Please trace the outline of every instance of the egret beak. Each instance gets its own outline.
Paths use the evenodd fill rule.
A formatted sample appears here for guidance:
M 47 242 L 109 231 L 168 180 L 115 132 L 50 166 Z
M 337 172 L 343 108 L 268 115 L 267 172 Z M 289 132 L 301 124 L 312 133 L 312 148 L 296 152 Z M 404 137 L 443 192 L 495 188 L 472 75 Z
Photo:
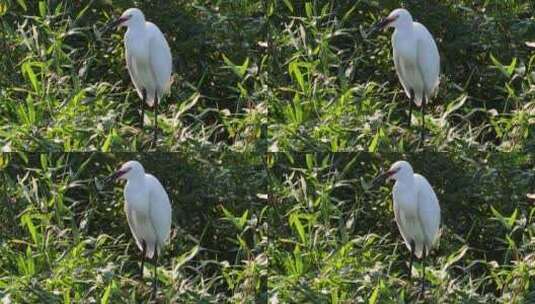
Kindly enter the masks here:
M 367 37 L 373 34 L 374 34 L 380 30 L 384 29 L 387 26 L 393 21 L 396 19 L 387 18 L 383 18 L 374 24 L 367 33 L 366 35 Z
M 101 32 L 104 33 L 108 32 L 110 29 L 114 29 L 120 26 L 121 26 L 122 23 L 128 20 L 128 18 L 124 17 L 120 17 L 114 20 L 113 20 L 104 26 Z
M 381 173 L 372 180 L 371 184 L 371 188 L 375 188 L 376 187 L 380 184 L 384 183 L 385 181 L 390 175 L 389 171 L 387 171 Z
M 104 178 L 103 182 L 106 183 L 114 182 L 129 171 L 130 170 L 117 170 L 117 171 L 110 175 L 105 178 Z
M 393 175 L 396 174 L 399 169 L 397 170 L 391 170 L 384 172 L 381 173 L 372 180 L 371 184 L 371 188 L 373 188 L 380 184 L 385 183 L 383 182 L 391 180 Z

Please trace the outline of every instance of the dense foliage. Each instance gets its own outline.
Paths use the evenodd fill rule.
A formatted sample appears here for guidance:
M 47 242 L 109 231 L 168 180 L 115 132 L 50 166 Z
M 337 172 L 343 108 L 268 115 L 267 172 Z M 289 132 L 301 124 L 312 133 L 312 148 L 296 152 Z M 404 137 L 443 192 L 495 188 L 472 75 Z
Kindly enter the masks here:
M 270 50 L 268 96 L 270 150 L 275 151 L 300 150 L 323 150 L 412 151 L 420 144 L 418 128 L 421 116 L 413 111 L 413 128 L 407 128 L 408 99 L 403 92 L 394 70 L 390 40 L 391 30 L 365 39 L 365 34 L 374 22 L 387 15 L 392 9 L 404 5 L 412 14 L 415 20 L 425 24 L 435 38 L 441 55 L 441 82 L 438 95 L 427 109 L 426 124 L 429 134 L 425 142 L 425 148 L 435 151 L 455 151 L 470 146 L 481 149 L 505 151 L 533 151 L 535 144 L 535 95 L 535 53 L 525 42 L 533 42 L 535 36 L 534 1 L 392 1 L 316 0 L 312 1 L 273 1 L 268 14 Z
M 0 47 L 2 51 L 0 63 L 0 143 L 4 150 L 48 151 L 52 150 L 83 151 L 93 150 L 112 151 L 157 149 L 163 151 L 176 151 L 181 144 L 207 145 L 224 143 L 237 150 L 258 150 L 262 148 L 262 126 L 266 121 L 267 108 L 263 99 L 266 74 L 262 55 L 264 51 L 261 41 L 265 34 L 262 1 L 246 1 L 213 3 L 201 0 L 195 1 L 51 1 L 1 0 L 0 5 Z M 104 26 L 130 6 L 138 6 L 144 11 L 147 20 L 155 22 L 166 36 L 173 54 L 175 73 L 170 95 L 163 99 L 160 106 L 159 125 L 161 129 L 158 145 L 150 145 L 152 124 L 148 123 L 143 131 L 139 129 L 139 99 L 131 83 L 125 64 L 123 42 L 124 29 L 103 33 Z M 146 114 L 153 123 L 152 111 L 147 109 Z
M 163 281 L 157 302 L 176 303 L 219 303 L 224 302 L 237 303 L 266 298 L 266 286 L 267 258 L 264 252 L 267 244 L 266 229 L 263 225 L 266 193 L 265 173 L 261 159 L 237 153 L 206 153 L 197 155 L 187 152 L 163 154 L 93 154 L 87 153 L 51 154 L 3 154 L 0 158 L 1 169 L 0 244 L 0 298 L 6 303 L 107 303 L 146 302 L 150 297 L 153 266 L 145 263 L 145 281 L 135 277 L 138 273 L 140 253 L 131 236 L 123 209 L 122 185 L 102 185 L 102 179 L 128 159 L 137 159 L 145 165 L 147 171 L 159 178 L 169 194 L 173 208 L 173 222 L 170 242 L 159 259 L 158 277 Z
M 270 180 L 273 206 L 268 217 L 270 228 L 270 240 L 267 252 L 270 259 L 268 286 L 274 303 L 414 303 L 418 298 L 425 303 L 530 303 L 535 301 L 535 210 L 527 195 L 535 186 L 535 157 L 518 154 L 497 154 L 475 153 L 475 157 L 434 153 L 402 155 L 398 154 L 341 153 L 325 154 L 288 154 L 270 155 Z M 409 253 L 402 241 L 393 216 L 390 184 L 370 190 L 370 182 L 380 171 L 398 159 L 405 159 L 412 163 L 415 171 L 427 177 L 434 188 L 441 205 L 442 225 L 440 242 L 427 261 L 426 273 L 427 287 L 425 295 L 419 295 L 419 285 L 417 279 L 421 277 L 421 263 L 417 263 L 412 282 L 407 279 Z
M 101 0 L 79 1 L 42 0 L 0 0 L 0 150 L 0 163 L 0 303 L 141 303 L 149 300 L 153 265 L 146 264 L 144 281 L 137 278 L 139 251 L 132 240 L 123 209 L 122 185 L 103 184 L 101 179 L 126 160 L 136 159 L 161 180 L 170 195 L 174 212 L 170 244 L 161 256 L 158 271 L 162 289 L 153 303 L 180 303 L 535 303 L 535 33 L 534 0 L 477 1 L 455 0 L 398 1 L 390 0 Z M 426 266 L 427 292 L 419 296 L 417 282 L 406 279 L 408 254 L 393 219 L 390 184 L 370 189 L 370 182 L 379 171 L 399 159 L 409 159 L 416 171 L 426 176 L 438 194 L 442 210 L 442 235 Z M 427 137 L 420 142 L 421 113 L 414 109 L 411 128 L 407 127 L 408 101 L 397 78 L 392 61 L 391 30 L 367 37 L 370 26 L 396 7 L 405 7 L 434 34 L 441 56 L 441 85 L 426 114 Z M 144 129 L 139 129 L 139 100 L 126 69 L 123 42 L 124 29 L 104 32 L 105 26 L 129 7 L 137 7 L 163 31 L 173 53 L 174 83 L 159 107 L 159 141 L 151 143 L 154 117 L 148 108 Z M 422 263 L 417 262 L 412 274 L 416 280 L 422 276 Z

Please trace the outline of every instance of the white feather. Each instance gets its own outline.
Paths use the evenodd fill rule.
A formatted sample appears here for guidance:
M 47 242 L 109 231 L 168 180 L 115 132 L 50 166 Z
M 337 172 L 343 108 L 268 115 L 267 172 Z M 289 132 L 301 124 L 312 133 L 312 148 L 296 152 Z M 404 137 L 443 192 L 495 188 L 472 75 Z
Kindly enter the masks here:
M 393 55 L 396 72 L 407 96 L 411 98 L 411 91 L 414 91 L 414 101 L 417 106 L 421 106 L 424 95 L 428 103 L 436 95 L 439 84 L 440 58 L 437 46 L 433 37 L 424 25 L 417 22 L 413 22 L 410 14 L 405 10 L 399 9 L 391 12 L 390 17 L 397 20 L 390 25 L 396 28 L 392 37 Z
M 172 64 L 172 58 L 170 49 L 165 37 L 158 27 L 154 23 L 144 21 L 144 17 L 140 11 L 134 9 L 130 14 L 136 14 L 137 19 L 133 18 L 127 23 L 128 29 L 125 35 L 124 43 L 127 66 L 132 81 L 140 98 L 142 98 L 144 88 L 147 94 L 146 103 L 153 107 L 156 95 L 159 101 L 168 92 L 171 84 Z
M 411 250 L 411 241 L 415 246 L 414 250 L 415 254 L 419 259 L 423 256 L 424 248 L 427 255 L 435 243 L 438 238 L 440 222 L 440 206 L 436 195 L 426 178 L 421 175 L 413 173 L 412 168 L 407 162 L 402 161 L 394 163 L 390 170 L 395 173 L 393 177 L 396 181 L 392 192 L 393 198 L 395 218 L 397 225 L 407 247 Z
M 130 229 L 139 249 L 143 252 L 143 242 L 146 246 L 146 257 L 152 258 L 156 250 L 159 254 L 170 234 L 172 210 L 169 198 L 166 191 L 158 180 L 152 175 L 144 173 L 143 167 L 137 162 L 131 161 L 124 164 L 122 168 L 131 168 L 124 177 L 127 181 L 124 191 L 125 203 L 125 211 Z

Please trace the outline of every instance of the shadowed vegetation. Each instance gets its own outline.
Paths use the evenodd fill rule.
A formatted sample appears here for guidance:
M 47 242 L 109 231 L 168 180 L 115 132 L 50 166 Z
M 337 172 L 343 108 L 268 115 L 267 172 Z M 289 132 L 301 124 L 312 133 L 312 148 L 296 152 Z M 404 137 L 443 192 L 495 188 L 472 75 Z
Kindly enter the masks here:
M 150 144 L 153 117 L 152 111 L 146 110 L 150 122 L 143 131 L 139 129 L 139 99 L 130 80 L 126 67 L 122 40 L 125 29 L 101 33 L 105 24 L 129 7 L 137 6 L 143 10 L 147 19 L 158 25 L 170 44 L 176 72 L 170 94 L 162 100 L 159 119 L 160 135 L 157 150 L 174 151 L 186 141 L 196 145 L 226 144 L 233 149 L 243 151 L 265 150 L 262 138 L 262 125 L 266 123 L 267 108 L 264 99 L 264 90 L 266 75 L 262 43 L 265 30 L 262 2 L 256 0 L 231 2 L 221 1 L 54 1 L 0 0 L 0 44 L 2 52 L 0 63 L 0 143 L 5 151 L 14 150 L 49 151 L 53 150 L 84 151 L 90 150 L 111 151 L 130 151 L 154 149 Z
M 267 258 L 264 252 L 267 242 L 264 209 L 266 194 L 266 181 L 261 158 L 235 153 L 201 153 L 195 154 L 184 152 L 168 154 L 98 154 L 80 153 L 58 154 L 0 154 L 1 173 L 0 238 L 0 299 L 7 303 L 85 303 L 97 301 L 101 303 L 146 303 L 150 297 L 153 267 L 150 262 L 145 264 L 145 277 L 143 282 L 138 278 L 140 253 L 130 233 L 123 209 L 123 186 L 110 184 L 102 185 L 102 179 L 126 160 L 137 159 L 144 165 L 146 170 L 159 178 L 170 197 L 173 209 L 171 238 L 159 259 L 158 275 L 161 280 L 157 303 L 251 303 L 267 298 Z
M 272 207 L 269 212 L 270 240 L 267 252 L 270 258 L 269 281 L 270 298 L 281 303 L 529 303 L 535 300 L 535 258 L 533 251 L 535 244 L 535 209 L 528 196 L 535 184 L 534 157 L 520 154 L 493 154 L 475 153 L 478 157 L 432 153 L 408 154 L 380 154 L 358 153 L 312 154 L 278 153 L 270 155 L 270 186 Z M 394 220 L 390 183 L 370 190 L 368 185 L 378 173 L 400 159 L 405 159 L 412 163 L 414 170 L 427 178 L 435 190 L 441 206 L 442 230 L 439 245 L 432 252 L 426 263 L 426 294 L 418 297 L 422 267 L 420 262 L 415 263 L 412 282 L 408 280 L 409 250 L 405 247 Z
M 392 30 L 364 38 L 372 23 L 387 15 L 392 9 L 403 6 L 411 12 L 415 20 L 424 24 L 435 37 L 441 56 L 441 82 L 438 95 L 427 108 L 426 124 L 429 136 L 425 140 L 425 147 L 434 151 L 457 151 L 469 146 L 479 149 L 506 151 L 533 151 L 535 146 L 534 49 L 525 45 L 535 37 L 535 20 L 531 14 L 535 9 L 533 1 L 389 1 L 318 0 L 314 1 L 273 1 L 268 12 L 269 40 L 271 44 L 269 62 L 269 147 L 271 151 L 316 150 L 414 151 L 420 142 L 418 128 L 421 118 L 419 111 L 413 111 L 413 128 L 407 128 L 408 101 L 397 78 L 393 65 L 390 38 Z

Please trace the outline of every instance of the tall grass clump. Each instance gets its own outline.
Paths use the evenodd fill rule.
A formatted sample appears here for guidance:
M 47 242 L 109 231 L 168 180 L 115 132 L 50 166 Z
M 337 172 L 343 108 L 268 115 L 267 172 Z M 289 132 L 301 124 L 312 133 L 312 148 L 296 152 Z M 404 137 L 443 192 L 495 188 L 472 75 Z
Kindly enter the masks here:
M 139 251 L 131 236 L 123 209 L 123 186 L 100 185 L 103 178 L 126 160 L 136 159 L 145 165 L 146 170 L 158 177 L 169 194 L 173 208 L 171 238 L 159 259 L 158 276 L 160 280 L 158 296 L 150 303 L 253 303 L 267 298 L 267 258 L 263 249 L 267 244 L 267 230 L 265 223 L 266 180 L 262 160 L 257 157 L 234 153 L 183 153 L 131 154 L 52 153 L 48 154 L 26 153 L 0 155 L 2 186 L 0 212 L 0 298 L 4 303 L 84 303 L 97 301 L 101 303 L 148 303 L 152 293 L 149 282 L 153 268 L 146 265 L 145 272 L 151 274 L 142 281 L 139 277 Z
M 272 152 L 293 150 L 310 151 L 345 151 L 366 150 L 372 152 L 385 150 L 394 151 L 412 151 L 420 146 L 417 128 L 407 128 L 408 102 L 394 70 L 390 40 L 391 33 L 380 33 L 372 37 L 364 38 L 372 23 L 387 15 L 393 9 L 404 5 L 416 20 L 426 25 L 435 37 L 441 56 L 441 82 L 438 95 L 427 109 L 426 124 L 430 135 L 424 142 L 426 148 L 436 151 L 458 151 L 467 147 L 497 151 L 533 151 L 535 116 L 533 64 L 535 57 L 526 42 L 532 41 L 535 33 L 535 22 L 529 12 L 535 9 L 532 1 L 475 2 L 471 1 L 385 1 L 379 2 L 318 0 L 314 1 L 280 1 L 272 3 L 269 19 L 271 47 L 269 89 L 269 147 Z M 419 126 L 421 115 L 416 110 L 416 121 L 413 125 Z
M 206 146 L 223 143 L 237 151 L 251 151 L 262 150 L 263 140 L 262 126 L 266 123 L 267 108 L 264 102 L 266 71 L 263 43 L 265 18 L 262 12 L 262 1 L 251 0 L 238 2 L 218 3 L 203 0 L 187 1 L 134 2 L 128 1 L 101 2 L 2 0 L 0 4 L 2 43 L 2 56 L 0 62 L 0 143 L 5 151 L 37 150 L 42 151 L 82 151 L 153 150 L 172 151 L 185 142 Z M 122 40 L 124 31 L 102 32 L 105 24 L 131 6 L 140 6 L 149 21 L 154 21 L 162 30 L 170 44 L 174 61 L 174 82 L 169 95 L 163 99 L 160 108 L 160 139 L 156 146 L 150 144 L 150 125 L 143 130 L 139 129 L 139 100 L 126 70 Z
M 267 251 L 270 258 L 269 283 L 270 300 L 275 303 L 531 303 L 535 298 L 534 288 L 535 260 L 533 253 L 535 242 L 535 209 L 528 196 L 535 184 L 534 157 L 518 153 L 506 154 L 476 153 L 472 156 L 435 153 L 412 154 L 326 153 L 309 154 L 299 153 L 276 153 L 269 156 L 271 203 L 269 213 L 270 235 L 274 241 L 269 243 Z M 422 265 L 416 261 L 412 281 L 408 280 L 408 268 L 409 252 L 404 244 L 394 220 L 390 184 L 369 190 L 369 183 L 381 170 L 399 159 L 407 159 L 415 170 L 428 178 L 440 201 L 442 221 L 440 242 L 426 262 L 426 293 L 419 296 Z

